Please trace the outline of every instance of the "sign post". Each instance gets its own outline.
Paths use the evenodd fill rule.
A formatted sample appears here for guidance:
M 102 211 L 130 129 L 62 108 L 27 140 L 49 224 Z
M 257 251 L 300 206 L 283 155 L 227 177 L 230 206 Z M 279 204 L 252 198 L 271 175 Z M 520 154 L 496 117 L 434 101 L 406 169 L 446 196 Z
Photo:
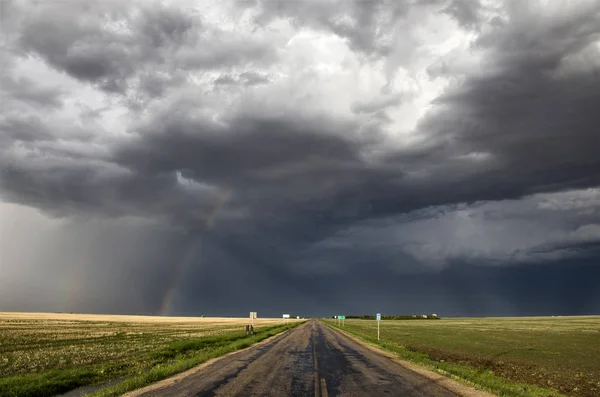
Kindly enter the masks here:
M 343 327 L 344 321 L 342 320 L 345 320 L 345 316 L 341 315 L 343 316 L 337 316 L 338 318 L 338 325 L 340 325 L 340 321 L 341 319 L 341 324 Z
M 381 314 L 379 313 L 378 312 L 376 316 L 377 320 L 377 330 L 378 342 L 380 339 L 380 328 Z

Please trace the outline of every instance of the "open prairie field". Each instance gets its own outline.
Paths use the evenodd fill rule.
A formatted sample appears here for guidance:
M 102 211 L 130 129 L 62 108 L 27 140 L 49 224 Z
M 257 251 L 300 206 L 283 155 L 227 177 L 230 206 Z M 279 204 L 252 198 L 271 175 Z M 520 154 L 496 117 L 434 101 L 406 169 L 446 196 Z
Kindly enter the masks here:
M 186 317 L 164 316 L 124 315 L 88 314 L 65 313 L 21 312 L 0 312 L 0 321 L 11 320 L 36 320 L 67 321 L 117 322 L 122 323 L 188 323 L 212 325 L 244 325 L 250 322 L 249 318 L 231 317 Z M 256 318 L 255 325 L 260 325 L 279 324 L 283 323 L 283 319 L 279 318 Z M 293 319 L 287 321 L 295 321 Z
M 488 388 L 502 395 L 540 395 L 536 392 L 528 393 L 527 386 L 507 387 L 500 384 L 491 375 L 502 377 L 516 383 L 531 384 L 554 390 L 566 395 L 591 397 L 600 395 L 600 316 L 573 317 L 470 318 L 459 318 L 435 320 L 381 321 L 381 345 L 387 349 L 399 353 L 400 357 L 435 367 L 478 383 L 488 383 Z M 372 342 L 377 342 L 377 325 L 375 320 L 346 320 L 343 329 Z M 327 321 L 330 325 L 335 325 L 335 321 Z M 476 369 L 469 371 L 469 367 Z
M 283 319 L 255 319 L 255 334 L 252 338 L 245 335 L 245 326 L 251 320 L 243 318 L 203 318 L 101 315 L 49 313 L 0 313 L 0 396 L 26 396 L 55 395 L 86 385 L 135 376 L 142 376 L 160 368 L 163 374 L 177 366 L 183 369 L 212 357 L 243 347 L 293 326 L 296 320 L 283 324 Z

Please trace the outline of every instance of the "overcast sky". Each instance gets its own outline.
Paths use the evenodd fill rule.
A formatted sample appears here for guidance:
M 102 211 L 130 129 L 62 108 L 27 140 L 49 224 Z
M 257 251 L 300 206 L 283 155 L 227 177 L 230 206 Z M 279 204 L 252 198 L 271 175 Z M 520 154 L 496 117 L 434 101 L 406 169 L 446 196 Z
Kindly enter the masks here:
M 600 45 L 600 1 L 348 0 L 137 1 L 64 1 L 32 2 L 1 0 L 0 15 L 0 310 L 167 314 L 244 315 L 253 310 L 264 316 L 290 312 L 302 315 L 436 313 L 442 316 L 473 315 L 600 314 Z

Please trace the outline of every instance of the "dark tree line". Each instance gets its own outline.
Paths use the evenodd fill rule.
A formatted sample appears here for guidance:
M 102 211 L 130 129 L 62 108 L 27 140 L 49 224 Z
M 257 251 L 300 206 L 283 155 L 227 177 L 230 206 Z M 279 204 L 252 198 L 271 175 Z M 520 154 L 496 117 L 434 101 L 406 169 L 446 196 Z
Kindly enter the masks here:
M 437 320 L 441 318 L 438 316 L 433 314 L 429 314 L 425 319 L 422 315 L 405 315 L 385 316 L 381 316 L 381 320 Z M 377 316 L 371 315 L 347 315 L 345 319 L 356 319 L 371 320 L 375 320 Z

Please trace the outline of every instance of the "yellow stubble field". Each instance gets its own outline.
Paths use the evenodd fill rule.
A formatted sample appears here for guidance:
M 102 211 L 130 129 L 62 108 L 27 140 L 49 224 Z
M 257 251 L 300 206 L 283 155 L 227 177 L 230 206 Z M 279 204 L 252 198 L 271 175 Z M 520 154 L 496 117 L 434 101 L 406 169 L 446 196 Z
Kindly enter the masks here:
M 221 349 L 227 350 L 234 346 L 251 343 L 295 324 L 298 320 L 285 320 L 281 318 L 258 318 L 254 320 L 256 335 L 252 337 L 245 336 L 245 326 L 251 323 L 250 318 L 208 317 L 183 317 L 93 314 L 0 312 L 0 395 L 53 395 L 85 385 L 99 383 L 116 378 L 132 376 L 150 371 L 154 368 L 217 353 Z M 42 390 L 49 390 L 48 394 L 40 394 Z

